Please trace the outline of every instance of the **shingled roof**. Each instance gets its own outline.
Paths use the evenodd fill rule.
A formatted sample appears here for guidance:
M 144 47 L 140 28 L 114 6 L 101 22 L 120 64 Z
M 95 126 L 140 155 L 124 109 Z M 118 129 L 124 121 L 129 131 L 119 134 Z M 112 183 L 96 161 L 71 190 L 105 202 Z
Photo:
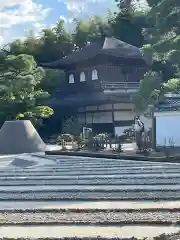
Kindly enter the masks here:
M 174 94 L 166 94 L 162 100 L 158 102 L 155 106 L 155 111 L 180 111 L 180 95 Z
M 84 61 L 85 60 L 90 59 L 98 55 L 107 55 L 122 58 L 129 58 L 142 59 L 142 55 L 140 49 L 136 47 L 126 43 L 113 37 L 107 37 L 102 41 L 87 44 L 85 47 L 77 51 L 75 51 L 71 54 L 57 61 L 56 61 L 49 63 L 43 63 L 40 65 L 44 67 L 57 68 L 62 68 L 67 66 L 71 64 L 74 64 L 80 61 Z
M 82 93 L 70 94 L 66 96 L 62 96 L 60 95 L 53 98 L 49 100 L 48 99 L 46 104 L 47 104 L 52 107 L 57 105 L 58 106 L 63 106 L 67 107 L 72 106 L 78 106 L 78 107 L 82 106 L 98 104 L 103 104 L 109 102 L 107 103 L 114 102 L 118 102 L 120 101 L 124 103 L 128 103 L 132 101 L 133 94 L 122 93 L 120 96 L 117 92 L 113 93 L 97 92 L 99 93 Z

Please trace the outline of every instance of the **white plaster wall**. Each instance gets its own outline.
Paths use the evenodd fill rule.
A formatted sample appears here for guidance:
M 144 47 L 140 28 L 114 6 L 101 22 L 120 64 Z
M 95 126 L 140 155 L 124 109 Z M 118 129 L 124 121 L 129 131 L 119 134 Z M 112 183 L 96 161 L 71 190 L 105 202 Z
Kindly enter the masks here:
M 77 116 L 79 121 L 81 124 L 85 124 L 85 114 L 80 114 Z
M 87 106 L 86 109 L 86 111 L 96 111 L 97 110 L 97 106 Z
M 141 115 L 140 118 L 141 120 L 144 124 L 145 129 L 148 130 L 150 128 L 152 128 L 153 119 L 151 118 L 146 118 L 145 116 Z
M 177 147 L 180 147 L 180 113 L 174 112 L 162 112 L 164 113 L 159 113 L 155 114 L 156 118 L 156 145 L 159 146 L 164 146 L 166 143 L 166 146 L 172 146 L 172 144 L 168 141 L 171 140 L 172 140 L 174 144 L 173 145 Z
M 113 121 L 112 116 L 112 112 L 97 112 L 95 113 L 86 113 L 86 122 L 90 124 L 95 123 L 112 123 Z
M 113 108 L 118 110 L 119 109 L 127 109 L 131 110 L 134 109 L 134 105 L 130 103 L 115 103 L 113 107 L 115 107 Z
M 103 104 L 105 105 L 100 105 L 99 108 L 99 110 L 104 110 L 102 111 L 107 110 L 112 110 L 112 104 Z
M 124 121 L 129 120 L 133 120 L 135 116 L 134 112 L 130 111 L 118 111 L 120 112 L 116 111 L 114 113 L 114 119 L 115 121 L 119 121 L 126 120 Z
M 119 136 L 123 135 L 124 130 L 128 129 L 130 127 L 126 126 L 122 126 L 124 127 L 115 127 L 115 135 Z
M 98 113 L 94 113 L 93 118 L 93 123 L 112 123 L 113 121 L 112 116 L 112 112 L 102 112 Z
M 92 124 L 93 118 L 93 114 L 91 113 L 86 113 L 86 123 L 88 124 Z

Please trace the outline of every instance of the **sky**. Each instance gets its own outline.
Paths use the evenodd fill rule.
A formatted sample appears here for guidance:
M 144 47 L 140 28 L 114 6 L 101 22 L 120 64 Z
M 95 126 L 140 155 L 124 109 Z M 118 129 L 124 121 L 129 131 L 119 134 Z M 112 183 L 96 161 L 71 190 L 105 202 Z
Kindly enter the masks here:
M 22 38 L 26 36 L 31 29 L 36 35 L 44 28 L 53 26 L 58 20 L 63 19 L 66 21 L 67 26 L 71 26 L 71 22 L 74 17 L 84 19 L 96 14 L 99 15 L 104 15 L 107 11 L 109 9 L 115 10 L 116 8 L 114 0 L 0 0 L 0 44 L 3 44 L 18 38 Z M 146 0 L 140 0 L 142 3 Z

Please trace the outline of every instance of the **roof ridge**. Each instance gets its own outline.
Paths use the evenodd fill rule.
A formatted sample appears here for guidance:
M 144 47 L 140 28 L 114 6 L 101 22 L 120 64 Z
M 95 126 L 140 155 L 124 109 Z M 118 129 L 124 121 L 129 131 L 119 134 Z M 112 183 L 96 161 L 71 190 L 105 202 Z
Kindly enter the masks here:
M 101 38 L 96 41 L 92 41 L 90 44 L 86 44 L 84 47 L 79 50 L 75 51 L 61 59 L 52 63 L 46 64 L 40 64 L 43 66 L 49 67 L 48 66 L 52 67 L 57 68 L 55 67 L 61 66 L 62 68 L 71 64 L 83 61 L 86 59 L 90 59 L 100 54 L 111 55 L 112 57 L 125 58 L 139 59 L 143 59 L 142 53 L 141 52 L 139 48 L 128 43 L 121 41 L 113 36 L 111 37 L 105 37 Z

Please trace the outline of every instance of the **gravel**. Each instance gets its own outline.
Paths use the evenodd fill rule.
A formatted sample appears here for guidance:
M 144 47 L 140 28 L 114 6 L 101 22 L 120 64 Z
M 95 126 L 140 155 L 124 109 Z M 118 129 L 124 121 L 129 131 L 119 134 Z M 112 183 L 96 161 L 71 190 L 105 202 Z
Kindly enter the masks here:
M 70 165 L 61 166 L 53 167 L 39 167 L 28 169 L 30 168 L 22 168 L 24 169 L 18 168 L 14 168 L 13 172 L 20 173 L 25 173 L 38 172 L 36 171 L 43 172 L 57 172 L 75 170 L 85 170 L 90 171 L 88 170 L 99 171 L 105 171 L 110 170 L 108 171 L 118 170 L 122 171 L 143 170 L 151 170 L 149 171 L 156 170 L 161 170 L 159 171 L 166 170 L 171 170 L 169 169 L 175 170 L 179 169 L 180 171 L 180 166 L 175 166 L 177 165 L 171 166 L 162 166 L 164 165 L 156 166 L 149 165 L 147 166 L 139 166 L 141 165 L 133 166 L 129 166 L 113 165 L 115 164 L 109 165 L 89 165 L 87 166 L 83 164 L 80 165 L 74 164 Z M 7 168 L 6 171 L 6 173 L 12 173 L 12 170 L 11 170 Z M 2 170 L 0 170 L 0 174 L 5 172 Z
M 50 164 L 46 163 L 36 167 L 20 169 L 7 167 L 9 168 L 0 168 L 0 201 L 5 201 L 9 200 L 13 202 L 17 200 L 35 202 L 42 201 L 48 202 L 58 200 L 67 200 L 68 204 L 75 203 L 74 200 L 83 200 L 87 202 L 90 200 L 100 200 L 104 201 L 109 200 L 157 200 L 180 200 L 180 164 L 146 163 L 140 162 L 98 159 L 74 157 L 60 157 L 59 164 Z M 136 224 L 147 224 L 149 228 L 154 224 L 158 224 L 175 226 L 180 223 L 180 213 L 179 209 L 157 209 L 147 210 L 137 208 L 137 210 L 117 209 L 112 210 L 108 209 L 95 209 L 95 206 L 91 209 L 43 209 L 45 210 L 33 209 L 32 205 L 29 210 L 6 210 L 0 211 L 0 236 L 9 236 L 13 234 L 10 228 L 1 225 L 26 224 L 29 226 L 43 224 L 45 231 L 50 232 L 51 224 L 68 224 L 63 228 L 70 234 L 66 227 L 71 224 L 88 224 L 86 236 L 91 233 L 88 227 L 92 224 L 97 224 L 93 230 L 102 233 L 106 234 L 106 230 L 109 231 L 107 226 L 103 231 L 98 228 L 98 224 L 115 225 L 117 224 L 132 225 L 137 232 Z M 34 236 L 30 234 L 34 230 L 28 230 L 30 235 L 26 234 L 25 228 L 18 230 L 13 230 L 19 234 L 24 233 L 20 236 Z M 2 228 L 6 228 L 5 235 L 1 235 Z M 119 236 L 122 236 L 123 231 L 118 230 Z M 61 232 L 59 227 L 56 233 Z M 143 234 L 147 234 L 145 229 Z M 150 231 L 154 234 L 154 229 Z M 134 234 L 134 230 L 129 232 L 132 233 Z M 30 185 L 35 187 L 27 187 Z M 26 206 L 28 209 L 28 202 Z
M 143 179 L 137 179 L 139 178 L 133 179 L 126 179 L 120 178 L 114 179 L 110 178 L 98 179 L 76 179 L 78 178 L 72 179 L 67 179 L 63 180 L 59 179 L 56 180 L 52 179 L 41 179 L 37 181 L 32 179 L 28 179 L 25 181 L 23 181 L 17 178 L 16 180 L 12 180 L 4 179 L 5 180 L 0 179 L 0 186 L 25 186 L 29 185 L 33 186 L 40 185 L 86 185 L 94 185 L 92 184 L 101 185 L 156 185 L 160 184 L 165 185 L 169 184 L 178 185 L 180 184 L 180 178 L 176 178 L 166 179 L 168 178 L 154 179 L 149 178 Z
M 31 240 L 144 240 L 144 238 L 126 237 L 104 237 L 99 236 L 95 237 L 36 237 L 31 238 L 27 237 L 13 238 L 8 238 L 6 237 L 0 238 L 0 240 Z M 155 238 L 148 238 L 151 239 L 158 240 L 158 237 L 153 237 Z M 176 237 L 172 239 L 178 239 L 180 234 Z M 171 239 L 171 235 L 164 235 L 168 237 Z M 172 237 L 174 237 L 174 234 L 172 234 Z M 167 238 L 166 238 L 167 240 L 169 239 Z M 147 237 L 146 239 L 148 239 Z
M 89 173 L 97 175 L 98 172 L 100 174 L 98 175 L 113 173 L 111 174 L 123 172 L 121 173 L 125 174 L 130 174 L 128 173 L 138 174 L 142 172 L 142 171 L 146 173 L 153 173 L 155 172 L 160 173 L 158 172 L 165 173 L 176 173 L 180 172 L 180 169 L 178 168 L 170 169 L 172 168 L 159 168 L 143 169 L 143 168 L 131 170 L 129 169 L 126 170 L 125 168 L 124 170 L 117 168 L 115 168 L 111 170 L 111 168 L 103 169 L 104 168 L 94 169 L 90 169 L 92 168 L 86 169 L 88 168 L 84 169 L 79 167 L 78 169 L 74 168 L 70 168 L 65 170 L 61 169 L 57 170 L 49 170 L 51 169 L 45 170 L 41 170 L 37 169 L 36 171 L 25 170 L 27 171 L 5 171 L 0 173 L 0 176 L 4 176 L 6 174 L 10 175 L 15 174 L 18 176 L 25 175 L 29 175 L 30 173 L 30 177 L 33 173 L 36 177 L 36 175 L 48 175 L 51 173 L 56 174 L 56 175 L 60 173 L 65 173 L 69 174 L 70 173 L 72 174 L 77 173 L 81 174 L 82 173 L 88 174 Z
M 94 170 L 88 171 L 83 170 L 81 171 L 72 171 L 64 172 L 66 171 L 56 172 L 51 171 L 45 172 L 41 171 L 26 173 L 27 172 L 18 173 L 14 172 L 10 173 L 4 173 L 0 174 L 0 177 L 7 177 L 8 174 L 8 177 L 12 177 L 17 176 L 15 177 L 30 176 L 34 176 L 32 177 L 39 176 L 56 176 L 76 176 L 80 175 L 83 176 L 94 175 L 95 177 L 101 175 L 114 175 L 118 176 L 125 175 L 130 175 L 136 177 L 139 175 L 149 175 L 154 174 L 158 175 L 162 174 L 171 174 L 177 176 L 179 176 L 180 169 L 175 169 L 173 170 L 170 169 L 166 170 L 160 170 L 162 171 L 157 170 L 147 171 L 143 170 L 139 171 L 123 171 L 119 170 L 113 171 L 92 171 Z
M 65 192 L 67 191 L 58 192 L 54 191 L 38 192 L 10 192 L 0 193 L 0 200 L 54 200 L 171 200 L 180 199 L 180 191 L 172 191 L 168 190 L 166 191 L 138 191 L 134 192 L 126 191 L 119 192 L 121 191 L 107 191 L 102 192 L 98 191 L 94 192 L 86 191 L 81 191 L 75 192 L 71 191 Z
M 176 224 L 180 223 L 180 210 L 174 211 L 132 211 L 117 212 L 115 211 L 96 211 L 90 210 L 92 211 L 79 211 L 75 212 L 69 211 L 58 211 L 40 212 L 36 211 L 32 212 L 20 212 L 22 213 L 14 212 L 8 212 L 0 213 L 0 225 L 7 224 L 28 224 L 32 225 L 37 224 L 48 224 L 52 223 L 59 224 L 57 223 L 66 224 L 84 224 L 82 223 L 91 224 L 109 224 L 107 225 L 114 224 L 122 223 L 131 224 L 138 224 L 142 223 L 147 224 L 147 223 L 152 224 L 169 224 L 173 223 Z
M 0 177 L 0 181 L 5 181 L 28 180 L 32 180 L 36 181 L 43 180 L 75 180 L 79 179 L 84 180 L 99 180 L 99 179 L 103 180 L 107 179 L 112 180 L 114 179 L 129 180 L 137 179 L 142 180 L 149 180 L 147 179 L 155 180 L 155 181 L 159 179 L 171 180 L 174 179 L 178 181 L 179 179 L 180 181 L 180 175 L 178 174 L 161 174 L 141 175 L 142 174 L 134 176 L 132 175 L 96 175 L 98 176 L 91 175 L 85 176 L 81 175 L 73 176 L 52 176 L 54 175 L 49 176 L 43 175 L 45 176 L 18 176 L 14 175 L 13 177 L 9 177 L 8 175 L 4 177 Z

